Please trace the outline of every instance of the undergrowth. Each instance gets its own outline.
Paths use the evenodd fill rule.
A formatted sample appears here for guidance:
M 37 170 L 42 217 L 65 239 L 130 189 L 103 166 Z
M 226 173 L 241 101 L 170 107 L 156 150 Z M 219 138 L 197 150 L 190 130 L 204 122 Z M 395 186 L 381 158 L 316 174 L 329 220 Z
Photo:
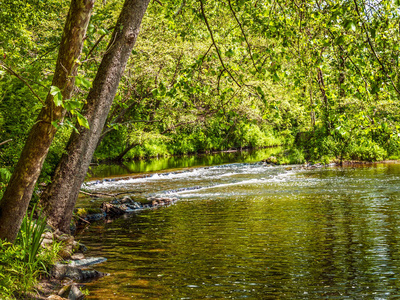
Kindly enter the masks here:
M 0 239 L 0 299 L 22 299 L 27 292 L 32 291 L 39 278 L 43 275 L 47 273 L 47 268 L 57 260 L 61 245 L 60 243 L 54 242 L 46 248 L 41 246 L 42 238 L 46 223 L 45 219 L 39 217 L 37 220 L 34 220 L 34 210 L 29 214 L 27 214 L 24 218 L 20 231 L 16 240 L 13 244 Z

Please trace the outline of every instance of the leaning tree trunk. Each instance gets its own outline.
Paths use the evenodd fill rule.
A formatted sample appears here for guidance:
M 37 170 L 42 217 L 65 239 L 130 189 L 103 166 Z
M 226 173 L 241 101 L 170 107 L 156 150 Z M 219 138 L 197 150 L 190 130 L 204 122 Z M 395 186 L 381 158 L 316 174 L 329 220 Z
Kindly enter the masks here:
M 19 160 L 5 192 L 0 202 L 0 238 L 10 241 L 14 241 L 19 230 L 23 217 L 25 214 L 33 192 L 35 184 L 40 174 L 42 166 L 57 129 L 51 123 L 55 121 L 60 122 L 66 113 L 62 106 L 55 106 L 52 95 L 48 93 L 45 104 L 42 109 L 35 124 L 31 129 Z M 67 17 L 59 50 L 57 62 L 54 75 L 52 82 L 52 86 L 58 87 L 62 92 L 63 99 L 69 99 L 73 92 L 77 70 L 77 65 L 76 61 L 80 56 L 87 28 L 95 0 L 72 0 Z
M 80 127 L 78 132 L 71 135 L 67 149 L 67 154 L 63 156 L 56 170 L 51 183 L 44 192 L 41 198 L 41 202 L 47 216 L 49 225 L 64 232 L 69 232 L 72 214 L 80 188 L 83 182 L 106 119 L 128 60 L 138 35 L 141 22 L 150 0 L 126 0 L 123 7 L 106 53 L 103 58 L 87 98 L 87 102 L 83 109 L 83 114 L 88 120 L 90 129 Z

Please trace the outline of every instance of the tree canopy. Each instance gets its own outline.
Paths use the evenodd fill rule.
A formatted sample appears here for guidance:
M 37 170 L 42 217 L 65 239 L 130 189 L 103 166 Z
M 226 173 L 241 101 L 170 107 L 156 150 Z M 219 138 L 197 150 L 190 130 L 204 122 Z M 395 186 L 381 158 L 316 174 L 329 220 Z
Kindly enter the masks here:
M 399 97 L 400 93 L 399 60 L 400 15 L 397 1 L 294 1 L 188 0 L 156 1 L 151 2 L 143 18 L 140 32 L 123 74 L 101 133 L 91 144 L 95 149 L 93 160 L 118 160 L 265 146 L 286 145 L 299 153 L 299 161 L 368 160 L 397 159 L 400 153 Z M 62 43 L 63 30 L 70 4 L 57 1 L 14 1 L 3 2 L 0 11 L 0 19 L 3 26 L 0 32 L 0 185 L 5 188 L 27 142 L 29 131 L 37 125 L 39 111 L 52 106 L 60 107 L 62 114 L 50 121 L 55 135 L 38 181 L 49 184 L 62 155 L 73 156 L 67 146 L 69 138 L 90 129 L 91 120 L 85 113 L 101 62 L 113 48 L 118 17 L 123 5 L 115 0 L 96 2 L 84 39 L 81 55 L 74 60 L 77 70 L 71 77 L 76 82 L 71 97 L 64 95 L 64 87 L 52 83 L 57 73 L 54 69 Z

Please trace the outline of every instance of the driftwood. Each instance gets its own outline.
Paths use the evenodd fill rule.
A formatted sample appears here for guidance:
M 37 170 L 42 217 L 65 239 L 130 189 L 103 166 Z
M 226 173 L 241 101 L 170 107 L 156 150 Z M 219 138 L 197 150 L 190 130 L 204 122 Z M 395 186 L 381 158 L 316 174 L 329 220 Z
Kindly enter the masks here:
M 115 193 L 115 194 L 106 193 L 94 192 L 92 193 L 81 190 L 79 192 L 85 195 L 87 195 L 91 197 L 99 197 L 101 196 L 106 197 L 115 198 L 120 195 L 133 193 L 132 191 L 128 192 Z

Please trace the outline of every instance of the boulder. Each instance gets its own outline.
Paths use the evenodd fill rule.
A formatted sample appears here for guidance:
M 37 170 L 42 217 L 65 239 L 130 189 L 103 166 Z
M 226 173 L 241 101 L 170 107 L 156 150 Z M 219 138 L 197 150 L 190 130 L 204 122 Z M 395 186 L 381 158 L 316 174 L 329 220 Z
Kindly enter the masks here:
M 85 296 L 81 291 L 77 285 L 72 285 L 69 293 L 68 298 L 70 300 L 81 300 L 85 298 Z

